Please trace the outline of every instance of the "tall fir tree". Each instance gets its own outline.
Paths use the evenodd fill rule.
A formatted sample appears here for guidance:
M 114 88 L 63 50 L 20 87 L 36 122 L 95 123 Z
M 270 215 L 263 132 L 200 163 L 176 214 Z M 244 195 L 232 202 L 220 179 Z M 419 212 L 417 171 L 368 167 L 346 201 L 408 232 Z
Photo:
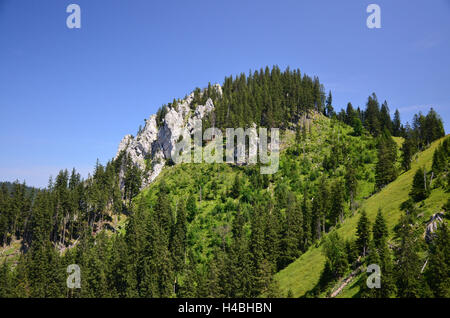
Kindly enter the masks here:
M 370 222 L 367 217 L 366 211 L 362 210 L 360 218 L 357 225 L 357 241 L 356 241 L 359 252 L 361 255 L 366 256 L 369 244 L 370 238 Z

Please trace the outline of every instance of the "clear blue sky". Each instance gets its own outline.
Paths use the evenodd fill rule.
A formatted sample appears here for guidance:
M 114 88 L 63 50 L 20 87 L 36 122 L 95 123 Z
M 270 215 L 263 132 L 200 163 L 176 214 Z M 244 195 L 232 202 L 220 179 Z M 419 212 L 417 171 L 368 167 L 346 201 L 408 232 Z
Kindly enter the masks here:
M 197 86 L 204 87 L 209 82 L 221 82 L 225 76 L 276 64 L 283 69 L 288 65 L 312 76 L 316 74 L 333 94 L 335 108 L 345 107 L 348 101 L 364 108 L 368 94 L 375 92 L 381 102 L 386 99 L 393 113 L 396 107 L 401 111 L 403 121 L 410 121 L 413 114 L 421 110 L 426 113 L 431 105 L 442 115 L 447 133 L 450 129 L 450 0 L 418 1 L 311 1 L 291 0 L 264 1 L 229 0 L 225 1 L 63 0 L 0 0 L 0 180 L 25 180 L 30 185 L 45 186 L 50 175 L 55 176 L 59 169 L 76 167 L 85 176 L 91 171 L 97 158 L 103 163 L 114 156 L 120 139 L 127 133 L 135 134 L 140 124 L 162 104 L 184 96 Z M 79 4 L 82 11 L 82 29 L 76 30 L 66 28 L 66 6 L 71 3 Z M 366 6 L 375 2 L 381 6 L 382 29 L 367 29 L 366 24 Z

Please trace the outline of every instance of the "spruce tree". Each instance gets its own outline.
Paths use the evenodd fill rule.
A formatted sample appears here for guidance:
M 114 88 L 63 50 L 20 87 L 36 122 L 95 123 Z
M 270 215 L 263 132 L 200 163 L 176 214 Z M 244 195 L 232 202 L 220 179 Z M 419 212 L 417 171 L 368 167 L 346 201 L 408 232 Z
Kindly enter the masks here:
M 414 229 L 408 222 L 406 217 L 403 216 L 399 223 L 398 234 L 400 243 L 396 253 L 397 264 L 396 265 L 396 283 L 399 297 L 410 298 L 417 298 L 421 297 L 424 284 L 423 278 L 420 272 L 423 264 L 422 263 L 419 256 L 420 248 L 420 243 L 419 238 L 415 234 Z
M 441 223 L 438 227 L 429 248 L 429 256 L 427 272 L 427 280 L 432 290 L 435 297 L 444 298 L 450 298 L 450 236 L 447 223 Z
M 392 135 L 398 137 L 401 135 L 401 126 L 400 113 L 397 108 L 394 114 L 394 118 L 392 124 Z
M 333 279 L 338 279 L 344 275 L 348 268 L 348 256 L 346 252 L 345 242 L 342 239 L 336 232 L 332 232 L 327 238 L 324 246 L 324 250 L 328 265 L 328 269 Z
M 406 171 L 408 171 L 411 167 L 411 163 L 412 157 L 414 153 L 414 147 L 413 142 L 410 138 L 406 137 L 404 141 L 401 148 L 402 153 L 401 162 L 402 168 Z
M 387 227 L 386 222 L 382 214 L 381 209 L 379 209 L 374 223 L 373 226 L 372 233 L 373 231 L 373 237 L 374 243 L 376 248 L 380 249 L 381 247 L 385 245 L 387 239 L 388 231 Z
M 397 148 L 395 143 L 387 130 L 385 132 L 379 139 L 378 152 L 378 161 L 375 168 L 376 176 L 376 186 L 379 190 L 389 183 L 396 179 L 397 175 L 396 163 L 397 155 Z
M 325 115 L 330 118 L 333 117 L 334 113 L 334 109 L 332 105 L 332 95 L 330 90 L 326 100 Z
M 396 292 L 395 277 L 394 266 L 392 258 L 392 254 L 388 246 L 387 241 L 383 245 L 378 248 L 379 256 L 380 254 L 381 268 L 381 297 L 386 298 L 395 296 Z
M 174 269 L 176 273 L 181 273 L 184 266 L 187 241 L 186 242 L 187 229 L 186 210 L 184 201 L 180 201 L 178 204 L 178 208 L 177 212 L 176 221 L 173 228 L 173 233 L 171 237 L 170 244 L 170 248 L 171 254 L 173 259 Z
M 377 136 L 382 132 L 382 128 L 380 122 L 380 112 L 378 100 L 374 92 L 372 95 L 368 97 L 368 100 L 364 114 L 364 125 L 371 134 L 376 137 Z
M 369 288 L 367 285 L 367 280 L 370 274 L 364 271 L 363 278 L 361 281 L 362 285 L 361 286 L 361 297 L 366 298 L 381 298 L 381 288 L 375 288 L 377 287 Z M 378 265 L 381 271 L 381 266 L 380 257 L 377 248 L 376 248 L 373 240 L 371 240 L 369 244 L 368 252 L 368 256 L 366 260 L 366 266 L 373 265 Z M 380 277 L 380 283 L 383 276 L 382 271 Z
M 286 211 L 286 215 L 285 226 L 282 240 L 281 244 L 282 248 L 281 259 L 281 267 L 285 267 L 297 258 L 300 254 L 301 249 L 303 241 L 303 229 L 302 225 L 303 221 L 303 217 L 300 205 L 299 205 L 295 196 L 292 192 L 288 192 L 288 201 Z
M 388 130 L 390 134 L 393 134 L 393 130 L 392 123 L 389 112 L 389 108 L 386 101 L 385 100 L 381 107 L 380 112 L 380 127 L 382 131 L 386 129 L 387 130 Z
M 0 267 L 0 298 L 7 298 L 12 296 L 11 288 L 12 288 L 11 282 L 12 274 L 10 269 L 6 262 L 6 260 L 4 260 L 2 265 Z
M 414 176 L 411 190 L 409 194 L 416 203 L 425 199 L 429 196 L 430 193 L 429 184 L 425 170 L 426 169 L 419 167 L 421 168 L 418 168 Z
M 197 208 L 195 196 L 192 194 L 190 194 L 187 201 L 186 205 L 187 215 L 187 220 L 189 223 L 193 221 L 197 213 Z
M 337 225 L 338 223 L 343 221 L 344 217 L 344 197 L 345 191 L 341 181 L 338 180 L 333 183 L 332 190 L 331 203 L 331 207 L 330 216 L 333 223 Z
M 365 257 L 367 253 L 368 248 L 370 239 L 370 223 L 367 217 L 366 212 L 365 210 L 362 210 L 360 218 L 357 225 L 357 239 L 356 241 L 359 252 L 361 254 Z

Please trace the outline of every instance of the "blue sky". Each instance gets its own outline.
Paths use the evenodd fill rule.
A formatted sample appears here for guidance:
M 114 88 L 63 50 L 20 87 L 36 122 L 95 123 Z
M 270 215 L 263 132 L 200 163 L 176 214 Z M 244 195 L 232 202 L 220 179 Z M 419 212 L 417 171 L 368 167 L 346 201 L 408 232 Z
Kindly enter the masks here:
M 222 82 L 225 76 L 276 64 L 283 69 L 288 65 L 312 76 L 317 74 L 327 90 L 332 90 L 335 109 L 345 107 L 348 101 L 364 109 L 368 94 L 375 92 L 381 102 L 386 99 L 392 112 L 398 107 L 404 121 L 410 121 L 414 113 L 434 107 L 444 119 L 446 132 L 450 131 L 450 0 L 420 1 L 309 1 L 291 0 L 263 1 L 229 0 L 225 1 L 63 0 L 0 0 L 0 180 L 25 180 L 30 185 L 45 186 L 50 175 L 55 175 L 59 169 L 76 167 L 85 177 L 93 167 L 98 157 L 103 164 L 115 155 L 118 144 L 125 134 L 135 134 L 140 124 L 161 105 L 188 94 L 193 88 L 206 86 L 208 82 Z M 81 29 L 67 29 L 66 24 L 66 8 L 71 2 L 81 6 Z M 366 24 L 366 8 L 371 2 L 381 6 L 381 29 L 367 29 Z

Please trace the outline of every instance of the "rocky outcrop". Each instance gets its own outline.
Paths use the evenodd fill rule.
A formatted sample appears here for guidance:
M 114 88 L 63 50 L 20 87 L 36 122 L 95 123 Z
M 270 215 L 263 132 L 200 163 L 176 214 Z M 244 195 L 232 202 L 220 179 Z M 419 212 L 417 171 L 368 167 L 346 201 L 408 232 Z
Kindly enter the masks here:
M 194 99 L 194 93 L 192 93 L 174 107 L 168 107 L 167 112 L 158 126 L 156 115 L 152 115 L 146 120 L 144 128 L 139 132 L 137 136 L 127 135 L 123 138 L 119 145 L 115 159 L 117 160 L 121 154 L 125 154 L 131 160 L 132 164 L 136 165 L 144 172 L 143 187 L 147 186 L 159 175 L 166 163 L 172 156 L 174 152 L 176 143 L 178 142 L 182 135 L 192 134 L 194 129 L 194 124 L 196 120 L 201 120 L 209 113 L 214 110 L 214 105 L 212 100 L 208 99 L 205 104 L 196 106 L 195 110 L 191 109 L 191 105 Z M 123 189 L 123 180 L 125 173 L 126 166 L 123 160 L 120 173 L 121 185 Z M 222 95 L 222 90 L 219 84 L 215 84 L 214 86 L 219 94 Z

